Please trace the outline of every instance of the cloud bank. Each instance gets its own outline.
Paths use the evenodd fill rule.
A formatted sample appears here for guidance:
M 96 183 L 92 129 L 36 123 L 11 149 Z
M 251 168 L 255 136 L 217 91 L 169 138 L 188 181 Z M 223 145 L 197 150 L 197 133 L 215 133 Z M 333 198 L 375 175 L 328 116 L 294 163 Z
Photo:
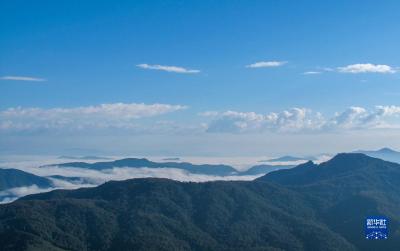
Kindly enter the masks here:
M 189 69 L 182 67 L 174 66 L 156 65 L 142 64 L 138 64 L 137 67 L 144 69 L 153 70 L 157 70 L 169 72 L 179 73 L 188 74 L 199 73 L 200 71 L 201 70 Z
M 348 108 L 331 116 L 327 116 L 310 109 L 296 107 L 278 112 L 272 112 L 264 114 L 254 112 L 226 111 L 221 112 L 215 111 L 206 111 L 198 114 L 209 120 L 205 122 L 189 122 L 162 120 L 156 120 L 146 121 L 145 118 L 152 118 L 162 115 L 186 109 L 185 105 L 153 104 L 149 105 L 133 103 L 129 104 L 119 103 L 71 108 L 52 108 L 48 109 L 40 108 L 10 108 L 0 111 L 0 132 L 6 133 L 11 132 L 54 130 L 61 132 L 71 132 L 80 131 L 91 132 L 111 129 L 121 129 L 120 131 L 112 130 L 113 134 L 126 130 L 142 134 L 175 134 L 184 135 L 204 133 L 261 133 L 265 132 L 286 133 L 313 133 L 365 129 L 400 128 L 400 106 L 377 106 L 371 109 L 356 106 Z
M 113 103 L 111 104 L 104 104 L 93 106 L 89 106 L 70 108 L 52 108 L 48 109 L 40 108 L 21 108 L 23 107 L 10 108 L 0 111 L 0 130 L 15 130 L 56 129 L 65 128 L 69 129 L 102 128 L 128 128 L 135 127 L 134 121 L 138 119 L 153 117 L 185 109 L 188 107 L 182 105 L 160 104 L 126 103 Z
M 266 131 L 279 132 L 283 133 L 288 132 L 296 133 L 301 132 L 319 132 L 348 130 L 365 129 L 394 128 L 400 128 L 400 123 L 389 123 L 389 120 L 398 118 L 400 114 L 400 106 L 377 106 L 370 110 L 360 107 L 350 107 L 344 111 L 339 113 L 335 113 L 333 117 L 327 118 L 320 113 L 304 108 L 294 108 L 280 112 L 272 112 L 268 114 L 261 114 L 253 112 L 240 112 L 234 111 L 201 113 L 204 116 L 212 117 L 212 121 L 206 125 L 206 131 L 210 133 L 261 133 Z
M 145 167 L 141 168 L 118 167 L 99 171 L 81 168 L 75 168 L 51 166 L 45 166 L 43 167 L 32 167 L 18 168 L 24 171 L 32 173 L 39 176 L 48 176 L 57 175 L 66 177 L 81 178 L 76 181 L 71 181 L 55 178 L 50 178 L 55 186 L 51 188 L 40 188 L 35 185 L 23 187 L 19 187 L 0 191 L 0 204 L 12 202 L 20 197 L 32 194 L 46 192 L 57 189 L 74 189 L 82 187 L 91 187 L 99 185 L 112 180 L 123 180 L 135 178 L 147 178 L 151 177 L 156 178 L 166 178 L 183 182 L 203 182 L 221 180 L 252 180 L 263 175 L 247 175 L 239 176 L 235 175 L 229 176 L 220 176 L 200 174 L 194 174 L 181 169 L 171 168 L 149 168 Z

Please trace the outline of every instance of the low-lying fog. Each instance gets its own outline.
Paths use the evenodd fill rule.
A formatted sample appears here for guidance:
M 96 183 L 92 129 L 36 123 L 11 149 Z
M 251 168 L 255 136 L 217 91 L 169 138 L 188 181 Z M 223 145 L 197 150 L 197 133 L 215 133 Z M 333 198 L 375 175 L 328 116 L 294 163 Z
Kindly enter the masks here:
M 82 187 L 91 187 L 99 185 L 107 181 L 114 180 L 122 180 L 134 178 L 145 178 L 149 177 L 166 178 L 186 182 L 201 182 L 221 180 L 253 180 L 263 175 L 242 175 L 220 176 L 191 173 L 185 170 L 173 168 L 149 168 L 145 167 L 141 168 L 117 167 L 111 169 L 101 170 L 96 170 L 70 167 L 46 166 L 52 164 L 71 162 L 77 161 L 91 163 L 102 161 L 110 161 L 123 158 L 126 156 L 114 156 L 107 159 L 79 159 L 66 157 L 62 158 L 55 156 L 2 156 L 0 160 L 0 168 L 14 168 L 40 176 L 47 177 L 52 181 L 54 186 L 50 188 L 40 188 L 35 185 L 23 187 L 19 187 L 0 191 L 0 203 L 7 203 L 26 195 L 50 191 L 56 189 L 74 189 Z M 222 158 L 198 157 L 145 157 L 152 161 L 159 162 L 189 162 L 195 164 L 225 164 L 230 165 L 239 171 L 243 171 L 255 165 L 265 164 L 282 165 L 297 165 L 305 161 L 265 163 L 261 161 L 266 157 L 244 157 Z M 73 178 L 74 179 L 64 179 L 48 177 L 56 175 Z M 322 156 L 318 162 L 326 160 L 328 156 Z

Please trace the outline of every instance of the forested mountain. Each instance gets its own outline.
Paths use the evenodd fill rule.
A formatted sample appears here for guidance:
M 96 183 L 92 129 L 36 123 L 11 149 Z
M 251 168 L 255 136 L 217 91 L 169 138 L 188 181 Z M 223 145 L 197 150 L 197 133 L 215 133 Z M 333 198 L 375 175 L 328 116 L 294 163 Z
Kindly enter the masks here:
M 152 168 L 173 168 L 182 169 L 188 171 L 192 173 L 202 174 L 217 175 L 229 175 L 236 174 L 237 170 L 230 166 L 221 164 L 217 165 L 204 164 L 200 165 L 193 164 L 185 162 L 154 162 L 144 158 L 127 158 L 113 161 L 91 163 L 81 162 L 72 162 L 68 163 L 56 164 L 57 166 L 64 167 L 68 167 L 85 168 L 99 170 L 108 169 L 116 167 L 122 167 L 139 168 L 143 167 Z
M 330 161 L 317 165 L 309 162 L 289 170 L 276 171 L 251 182 L 230 181 L 226 182 L 187 183 L 155 178 L 108 182 L 98 187 L 66 191 L 61 190 L 25 197 L 10 204 L 0 206 L 0 246 L 5 250 L 398 250 L 400 239 L 400 165 L 369 157 L 362 154 L 339 154 Z M 364 218 L 371 215 L 384 215 L 390 219 L 389 239 L 380 241 L 366 240 L 364 234 Z
M 52 185 L 51 181 L 49 179 L 19 170 L 15 169 L 4 169 L 0 168 L 0 191 L 8 189 L 17 187 L 21 187 L 35 185 L 39 187 L 44 188 L 51 187 Z

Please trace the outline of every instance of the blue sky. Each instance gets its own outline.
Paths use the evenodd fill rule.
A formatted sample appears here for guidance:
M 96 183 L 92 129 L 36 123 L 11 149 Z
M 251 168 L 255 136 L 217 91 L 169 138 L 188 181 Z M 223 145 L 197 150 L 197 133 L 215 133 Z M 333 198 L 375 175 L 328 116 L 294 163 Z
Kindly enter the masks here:
M 400 83 L 400 35 L 398 31 L 400 2 L 394 1 L 234 1 L 1 1 L 0 7 L 0 152 L 47 153 L 64 153 L 74 149 L 84 149 L 88 152 L 162 155 L 265 155 L 289 153 L 306 154 L 331 151 L 345 151 L 356 148 L 400 147 L 398 142 Z

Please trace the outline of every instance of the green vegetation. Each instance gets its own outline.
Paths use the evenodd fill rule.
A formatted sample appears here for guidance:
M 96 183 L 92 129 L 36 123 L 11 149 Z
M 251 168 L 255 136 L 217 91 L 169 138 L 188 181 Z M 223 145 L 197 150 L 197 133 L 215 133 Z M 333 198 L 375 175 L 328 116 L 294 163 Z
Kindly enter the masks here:
M 139 179 L 105 183 L 99 187 L 66 191 L 60 190 L 42 194 L 27 196 L 15 202 L 0 207 L 0 247 L 4 250 L 398 250 L 400 239 L 400 165 L 376 159 L 360 154 L 340 154 L 330 161 L 317 166 L 310 162 L 291 169 L 273 172 L 251 182 L 225 182 L 185 183 L 162 179 Z M 384 215 L 390 218 L 389 239 L 384 241 L 372 241 L 364 239 L 364 218 L 370 215 Z

